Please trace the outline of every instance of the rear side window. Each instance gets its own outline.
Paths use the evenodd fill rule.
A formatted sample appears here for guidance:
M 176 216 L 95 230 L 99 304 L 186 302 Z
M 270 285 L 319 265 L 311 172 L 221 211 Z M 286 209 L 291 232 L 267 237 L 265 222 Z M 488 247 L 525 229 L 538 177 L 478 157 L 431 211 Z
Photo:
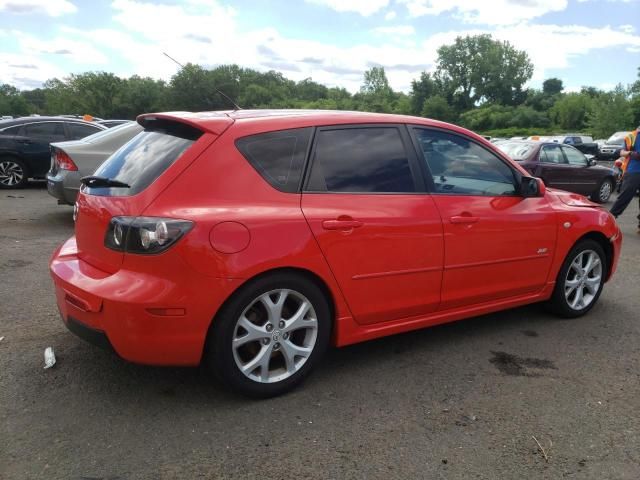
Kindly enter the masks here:
M 330 130 L 321 130 L 316 134 L 317 138 L 307 190 L 312 191 L 367 193 L 411 193 L 416 191 L 409 161 L 399 130 L 394 127 L 367 127 Z
M 544 163 L 563 164 L 567 163 L 559 145 L 545 145 L 542 149 L 540 155 L 540 160 Z
M 117 151 L 98 168 L 94 175 L 104 177 L 126 183 L 131 188 L 87 188 L 88 193 L 96 195 L 119 196 L 134 195 L 144 190 L 152 183 L 180 157 L 203 133 L 199 130 L 183 125 L 177 125 L 155 130 L 145 130 Z
M 70 133 L 70 138 L 73 140 L 81 139 L 88 136 L 96 133 L 102 131 L 102 129 L 89 125 L 78 123 L 67 123 Z
M 300 183 L 307 151 L 312 131 L 310 127 L 259 134 L 241 138 L 236 141 L 236 146 L 241 153 L 265 180 L 276 189 L 288 193 L 294 193 L 299 191 Z

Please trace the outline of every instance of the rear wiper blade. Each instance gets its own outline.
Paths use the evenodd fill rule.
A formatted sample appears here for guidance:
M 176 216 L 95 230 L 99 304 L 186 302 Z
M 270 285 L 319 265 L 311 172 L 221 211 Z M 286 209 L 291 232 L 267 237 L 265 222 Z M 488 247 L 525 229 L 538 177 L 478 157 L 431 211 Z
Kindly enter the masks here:
M 89 187 L 99 188 L 102 187 L 110 187 L 131 188 L 127 183 L 105 177 L 97 176 L 86 176 L 81 179 L 81 183 Z

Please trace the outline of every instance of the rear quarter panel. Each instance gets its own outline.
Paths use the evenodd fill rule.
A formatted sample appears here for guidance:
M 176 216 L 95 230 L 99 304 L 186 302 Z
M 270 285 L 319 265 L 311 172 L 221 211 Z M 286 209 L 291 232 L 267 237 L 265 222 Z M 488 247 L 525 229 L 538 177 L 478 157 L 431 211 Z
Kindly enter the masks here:
M 309 271 L 319 277 L 329 289 L 336 308 L 336 318 L 346 317 L 350 314 L 328 266 L 305 220 L 300 207 L 301 195 L 297 193 L 282 193 L 270 186 L 253 168 L 237 149 L 234 142 L 238 136 L 234 127 L 225 133 L 161 193 L 151 205 L 144 211 L 144 215 L 187 219 L 196 223 L 193 229 L 174 247 L 192 269 L 211 278 L 239 279 L 243 282 L 274 269 L 291 268 Z M 231 222 L 244 226 L 248 232 L 248 245 L 235 253 L 224 253 L 220 245 L 216 243 L 216 233 L 222 224 L 227 225 Z

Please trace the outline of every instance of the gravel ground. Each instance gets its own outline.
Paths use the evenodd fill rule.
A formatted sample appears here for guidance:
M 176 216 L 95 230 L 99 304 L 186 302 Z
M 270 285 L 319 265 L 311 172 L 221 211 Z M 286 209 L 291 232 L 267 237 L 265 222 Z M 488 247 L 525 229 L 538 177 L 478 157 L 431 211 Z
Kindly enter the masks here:
M 598 306 L 585 318 L 567 321 L 554 318 L 535 305 L 331 351 L 323 364 L 298 391 L 268 401 L 252 401 L 236 396 L 211 382 L 205 369 L 153 368 L 129 364 L 80 340 L 67 331 L 59 319 L 47 266 L 52 249 L 72 233 L 71 207 L 58 206 L 37 183 L 24 191 L 0 192 L 0 337 L 0 449 L 0 478 L 9 479 L 336 478 L 448 478 L 547 478 L 640 479 L 640 329 L 639 324 L 640 238 L 635 229 L 636 202 L 620 220 L 625 236 L 622 258 L 616 278 L 606 286 Z M 54 369 L 43 370 L 43 350 L 54 346 L 58 362 Z M 545 450 L 547 458 L 538 450 L 534 436 Z

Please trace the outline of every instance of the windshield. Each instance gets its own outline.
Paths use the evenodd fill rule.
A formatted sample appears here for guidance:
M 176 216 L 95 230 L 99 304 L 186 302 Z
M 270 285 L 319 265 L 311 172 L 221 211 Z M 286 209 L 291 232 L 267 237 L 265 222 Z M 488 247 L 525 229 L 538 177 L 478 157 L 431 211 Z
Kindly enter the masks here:
M 528 143 L 514 142 L 510 142 L 508 143 L 501 143 L 496 145 L 499 149 L 505 153 L 514 160 L 519 161 L 523 160 L 528 157 L 535 147 L 534 145 Z

